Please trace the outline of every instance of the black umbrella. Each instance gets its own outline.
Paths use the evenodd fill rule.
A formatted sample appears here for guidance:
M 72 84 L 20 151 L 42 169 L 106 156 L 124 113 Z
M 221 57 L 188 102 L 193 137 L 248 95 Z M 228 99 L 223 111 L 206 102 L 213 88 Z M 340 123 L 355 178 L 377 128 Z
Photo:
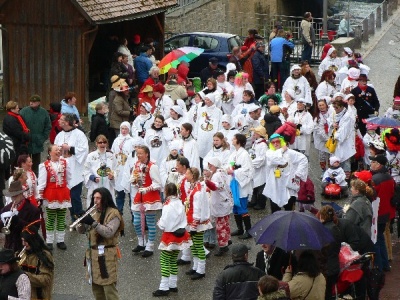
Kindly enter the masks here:
M 9 167 L 15 158 L 15 152 L 11 138 L 5 134 L 1 132 L 0 133 L 0 168 L 4 168 Z

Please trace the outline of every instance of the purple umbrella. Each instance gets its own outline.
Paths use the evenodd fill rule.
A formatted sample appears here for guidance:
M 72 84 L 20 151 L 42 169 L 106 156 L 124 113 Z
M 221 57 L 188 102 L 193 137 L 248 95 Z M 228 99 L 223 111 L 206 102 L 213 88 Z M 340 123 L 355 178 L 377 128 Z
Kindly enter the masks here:
M 264 218 L 254 225 L 248 232 L 255 238 L 257 244 L 267 244 L 274 245 L 286 251 L 302 249 L 309 249 L 318 250 L 335 240 L 329 230 L 325 228 L 321 222 L 316 218 L 305 213 L 293 211 L 278 211 Z

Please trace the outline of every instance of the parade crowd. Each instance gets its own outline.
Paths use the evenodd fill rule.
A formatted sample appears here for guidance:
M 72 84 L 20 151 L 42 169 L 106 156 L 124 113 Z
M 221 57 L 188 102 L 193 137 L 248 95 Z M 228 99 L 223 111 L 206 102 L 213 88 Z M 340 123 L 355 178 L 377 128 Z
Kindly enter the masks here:
M 190 64 L 184 61 L 177 67 L 164 72 L 158 68 L 152 40 L 131 52 L 126 38 L 122 38 L 111 67 L 106 102 L 97 102 L 89 131 L 85 134 L 75 94 L 69 91 L 60 102 L 51 103 L 50 112 L 41 106 L 40 95 L 32 95 L 29 106 L 20 110 L 17 101 L 9 101 L 6 106 L 7 114 L 3 122 L 3 131 L 12 139 L 16 155 L 10 166 L 10 176 L 4 193 L 4 206 L 0 212 L 2 232 L 6 234 L 5 249 L 0 251 L 0 299 L 51 299 L 54 275 L 53 246 L 66 251 L 66 228 L 87 235 L 88 245 L 85 255 L 87 277 L 96 299 L 118 299 L 117 280 L 118 260 L 122 257 L 117 243 L 124 232 L 124 219 L 132 221 L 137 241 L 132 253 L 151 258 L 156 246 L 160 251 L 161 281 L 153 297 L 167 296 L 178 291 L 178 270 L 180 265 L 192 265 L 186 275 L 195 281 L 206 277 L 206 260 L 212 248 L 216 257 L 231 253 L 233 262 L 224 269 L 216 280 L 212 299 L 331 299 L 340 271 L 338 255 L 343 241 L 361 254 L 374 252 L 374 263 L 380 273 L 389 272 L 392 257 L 390 233 L 397 207 L 396 188 L 400 183 L 400 134 L 398 128 L 380 125 L 365 120 L 379 115 L 380 104 L 375 89 L 368 79 L 369 67 L 363 64 L 361 55 L 346 47 L 341 54 L 328 43 L 324 48 L 324 56 L 315 75 L 310 67 L 311 53 L 315 40 L 310 13 L 306 13 L 301 26 L 304 47 L 302 64 L 290 64 L 290 53 L 294 46 L 289 33 L 277 24 L 268 39 L 261 36 L 252 28 L 242 47 L 234 47 L 225 71 L 221 70 L 214 56 L 200 74 L 201 85 L 188 78 Z M 269 202 L 271 212 L 296 210 L 315 216 L 332 234 L 334 241 L 319 252 L 288 253 L 274 245 L 263 244 L 254 267 L 248 261 L 248 248 L 236 239 L 251 239 L 251 210 L 265 210 Z M 319 185 L 324 193 L 337 186 L 337 196 L 349 197 L 349 202 L 340 214 L 331 206 L 315 207 L 315 185 Z M 320 182 L 312 182 L 309 175 L 311 147 L 319 154 Z M 394 88 L 393 105 L 384 114 L 389 119 L 397 119 L 400 113 L 400 82 Z M 365 274 L 355 287 L 360 295 L 366 299 L 369 266 L 365 266 Z M 46 161 L 40 158 L 46 139 L 50 139 Z M 129 205 L 131 216 L 123 218 L 124 204 Z M 159 242 L 156 238 L 157 229 L 163 233 Z M 68 210 L 72 223 L 65 224 Z M 89 140 L 96 149 L 89 153 Z M 270 63 L 264 54 L 269 47 Z M 81 197 L 84 190 L 87 202 L 83 202 Z M 164 82 L 160 76 L 160 71 L 166 74 Z

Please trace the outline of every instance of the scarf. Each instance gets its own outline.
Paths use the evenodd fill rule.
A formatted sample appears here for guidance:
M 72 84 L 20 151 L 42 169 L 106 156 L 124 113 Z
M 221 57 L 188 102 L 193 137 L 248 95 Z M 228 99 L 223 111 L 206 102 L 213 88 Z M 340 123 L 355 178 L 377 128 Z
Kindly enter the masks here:
M 26 125 L 26 124 L 21 115 L 14 113 L 10 111 L 9 110 L 8 115 L 15 117 L 21 125 L 24 132 L 24 133 L 28 133 L 30 132 L 29 128 Z
M 345 107 L 341 112 L 336 114 L 335 116 L 335 120 L 338 124 L 339 123 L 341 119 L 347 111 L 347 110 Z
M 358 87 L 364 92 L 365 92 L 368 86 L 367 85 L 361 86 L 363 85 L 358 84 Z

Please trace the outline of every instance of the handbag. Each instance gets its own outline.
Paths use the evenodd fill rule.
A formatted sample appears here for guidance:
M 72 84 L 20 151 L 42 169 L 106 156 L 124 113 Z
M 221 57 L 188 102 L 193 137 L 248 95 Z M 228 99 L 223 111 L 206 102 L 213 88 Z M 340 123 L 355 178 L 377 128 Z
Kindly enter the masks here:
M 325 144 L 325 146 L 331 154 L 335 152 L 337 146 L 337 142 L 334 137 L 334 135 L 336 131 L 336 129 L 334 129 L 331 135 L 328 139 Z
M 184 228 L 180 228 L 171 233 L 176 237 L 183 237 L 186 231 L 186 229 Z

